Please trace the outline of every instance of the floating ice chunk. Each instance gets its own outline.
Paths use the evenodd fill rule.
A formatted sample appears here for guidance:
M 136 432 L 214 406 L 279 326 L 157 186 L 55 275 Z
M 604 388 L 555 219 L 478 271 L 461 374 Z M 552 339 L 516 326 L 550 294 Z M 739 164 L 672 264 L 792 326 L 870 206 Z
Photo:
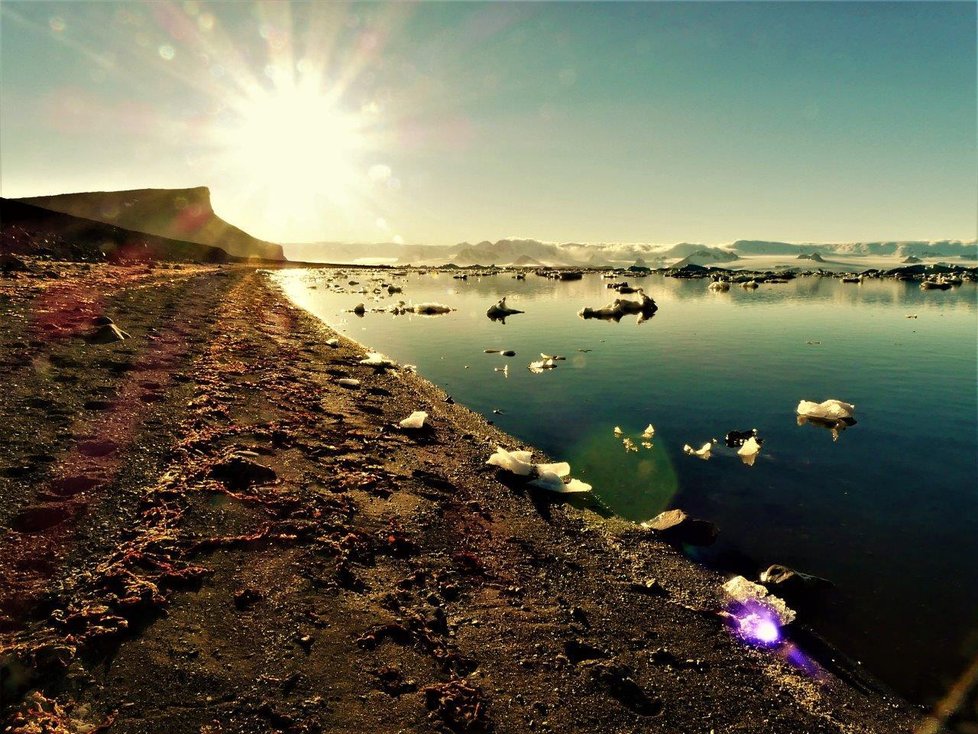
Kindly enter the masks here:
M 624 434 L 622 430 L 619 426 L 615 426 L 613 430 L 613 432 L 616 437 L 620 437 Z
M 642 434 L 642 438 L 647 439 L 653 438 L 655 431 L 654 427 L 650 423 L 644 430 Z
M 358 388 L 361 384 L 359 380 L 351 378 L 342 378 L 337 380 L 336 379 L 336 383 L 341 386 L 349 388 Z
M 820 403 L 804 400 L 800 401 L 797 408 L 797 414 L 813 420 L 833 421 L 848 420 L 853 418 L 855 406 L 851 404 L 835 399 L 829 399 Z
M 392 360 L 377 352 L 369 352 L 367 357 L 359 361 L 360 365 L 368 366 L 383 369 L 396 368 L 397 364 Z
M 423 427 L 428 414 L 424 411 L 414 411 L 408 418 L 404 419 L 399 422 L 400 427 L 408 429 L 419 429 Z
M 648 449 L 652 449 L 654 444 L 650 441 L 642 441 L 641 444 L 644 448 Z
M 530 462 L 531 452 L 518 451 L 510 452 L 498 446 L 496 450 L 487 461 L 488 465 L 496 466 L 519 476 L 529 476 L 534 473 L 534 465 Z
M 626 451 L 633 451 L 637 452 L 639 450 L 630 437 L 625 437 L 623 440 L 623 445 Z
M 556 362 L 552 359 L 548 358 L 537 361 L 531 362 L 528 368 L 532 372 L 537 373 L 542 372 L 545 370 L 556 368 Z
M 753 465 L 759 453 L 761 446 L 756 437 L 750 436 L 738 450 L 738 454 L 745 465 L 749 467 Z
M 548 361 L 547 360 L 556 362 L 557 361 L 565 361 L 566 357 L 558 355 L 548 355 L 543 353 L 539 353 L 542 360 Z
M 699 449 L 694 449 L 691 445 L 687 444 L 684 445 L 683 450 L 685 454 L 695 456 L 703 460 L 710 460 L 713 445 L 712 441 L 704 443 Z
M 752 602 L 758 602 L 773 612 L 781 625 L 786 625 L 792 622 L 796 616 L 795 611 L 788 607 L 782 599 L 769 593 L 764 586 L 750 581 L 742 576 L 735 576 L 723 585 L 722 589 L 732 601 L 742 605 L 746 605 Z

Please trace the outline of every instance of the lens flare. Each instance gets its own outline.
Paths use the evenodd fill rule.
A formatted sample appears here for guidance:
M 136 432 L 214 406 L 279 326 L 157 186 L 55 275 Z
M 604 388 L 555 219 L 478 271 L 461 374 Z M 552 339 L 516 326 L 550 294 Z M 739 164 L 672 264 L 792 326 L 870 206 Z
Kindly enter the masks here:
M 743 603 L 733 603 L 729 608 L 732 632 L 748 644 L 759 647 L 776 647 L 781 643 L 783 638 L 780 623 L 776 612 L 759 600 L 750 599 Z

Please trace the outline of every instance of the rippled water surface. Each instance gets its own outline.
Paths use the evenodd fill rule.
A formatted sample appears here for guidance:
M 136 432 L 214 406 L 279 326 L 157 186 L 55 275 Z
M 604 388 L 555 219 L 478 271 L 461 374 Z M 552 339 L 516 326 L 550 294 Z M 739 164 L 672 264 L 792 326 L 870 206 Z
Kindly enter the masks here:
M 837 586 L 813 619 L 815 629 L 914 701 L 933 700 L 961 671 L 978 635 L 978 398 L 976 392 L 978 313 L 975 283 L 946 291 L 921 291 L 916 285 L 888 280 L 849 284 L 830 278 L 806 277 L 749 291 L 736 286 L 726 293 L 709 293 L 705 283 L 652 276 L 635 281 L 657 300 L 659 313 L 640 325 L 632 315 L 618 323 L 578 318 L 582 306 L 601 307 L 616 295 L 597 273 L 575 282 L 559 282 L 531 275 L 521 282 L 506 274 L 457 280 L 449 272 L 395 276 L 387 271 L 286 271 L 277 276 L 292 299 L 346 335 L 403 363 L 417 364 L 420 373 L 510 433 L 571 464 L 575 476 L 594 485 L 596 498 L 612 512 L 640 521 L 673 506 L 716 522 L 722 531 L 716 545 L 697 554 L 702 561 L 751 575 L 771 563 L 781 563 L 831 579 Z M 821 401 L 831 397 L 856 404 L 857 423 L 834 440 L 828 429 L 796 423 L 795 409 L 800 399 Z M 721 444 L 726 431 L 755 428 L 764 440 L 760 458 L 749 468 Z M 438 301 L 458 310 L 437 318 L 369 312 L 399 301 Z M 502 296 L 525 313 L 498 323 L 486 319 L 485 310 Z M 556 369 L 533 375 L 526 366 L 542 352 L 567 356 Z M 682 454 L 685 442 L 698 446 L 713 437 L 721 441 L 708 462 Z M 377 286 L 394 281 L 404 292 L 382 298 L 350 291 Z M 640 433 L 650 423 L 656 428 L 651 448 L 642 447 Z M 639 451 L 626 451 L 614 427 L 633 439 Z M 346 311 L 360 301 L 369 309 L 361 319 Z M 516 350 L 516 358 L 484 353 L 486 348 Z

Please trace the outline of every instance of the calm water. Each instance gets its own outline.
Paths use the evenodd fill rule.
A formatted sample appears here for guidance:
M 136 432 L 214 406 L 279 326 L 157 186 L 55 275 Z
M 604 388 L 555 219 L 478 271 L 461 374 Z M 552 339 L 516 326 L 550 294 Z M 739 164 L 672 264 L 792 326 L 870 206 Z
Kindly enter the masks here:
M 976 390 L 978 319 L 975 283 L 941 292 L 893 281 L 846 284 L 831 278 L 800 278 L 786 284 L 711 294 L 705 282 L 650 277 L 635 281 L 656 299 L 660 312 L 641 325 L 631 315 L 618 323 L 578 318 L 582 306 L 602 307 L 616 295 L 597 274 L 576 282 L 557 282 L 531 275 L 521 282 L 506 274 L 458 281 L 448 273 L 405 276 L 351 270 L 337 280 L 348 292 L 331 292 L 333 270 L 284 272 L 278 276 L 296 302 L 345 334 L 402 362 L 418 364 L 419 372 L 508 432 L 571 464 L 573 475 L 594 485 L 595 498 L 613 512 L 639 522 L 673 506 L 716 522 L 722 531 L 716 545 L 697 555 L 702 561 L 751 575 L 772 562 L 830 578 L 837 586 L 811 622 L 821 633 L 913 701 L 932 701 L 959 674 L 978 645 L 978 396 Z M 829 430 L 795 422 L 799 399 L 821 401 L 829 397 L 855 403 L 857 423 L 833 442 Z M 370 309 L 399 301 L 440 301 L 458 310 L 437 318 L 369 312 L 361 319 L 346 311 L 362 300 Z M 757 428 L 765 444 L 755 466 L 745 467 L 721 442 L 727 430 Z M 485 309 L 505 294 L 510 306 L 527 311 L 500 324 L 486 319 Z M 556 369 L 535 375 L 526 368 L 542 352 L 567 356 Z M 697 446 L 714 437 L 721 440 L 709 462 L 682 454 L 685 442 Z M 349 292 L 364 286 L 371 290 L 386 279 L 403 286 L 403 293 L 373 301 L 374 295 Z M 656 427 L 652 449 L 642 447 L 639 435 L 649 422 Z M 640 451 L 626 452 L 613 427 L 632 437 Z M 487 348 L 516 350 L 514 358 L 482 353 Z

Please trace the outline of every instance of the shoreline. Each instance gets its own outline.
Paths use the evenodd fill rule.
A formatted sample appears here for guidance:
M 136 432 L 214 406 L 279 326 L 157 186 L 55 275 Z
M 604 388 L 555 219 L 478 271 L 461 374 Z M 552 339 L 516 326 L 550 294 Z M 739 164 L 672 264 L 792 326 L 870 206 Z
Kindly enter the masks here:
M 0 280 L 9 389 L 0 402 L 12 439 L 2 469 L 4 578 L 16 581 L 1 610 L 0 657 L 12 703 L 0 713 L 15 733 L 46 716 L 118 732 L 233 731 L 617 731 L 912 732 L 920 717 L 913 707 L 875 687 L 863 674 L 845 682 L 825 671 L 813 678 L 772 652 L 744 647 L 729 635 L 720 616 L 722 576 L 697 565 L 636 525 L 574 507 L 511 482 L 484 463 L 496 445 L 524 447 L 418 375 L 395 376 L 356 364 L 365 348 L 290 302 L 268 276 L 248 267 L 126 268 L 48 264 L 64 278 Z M 133 339 L 98 346 L 81 340 L 97 311 L 111 316 Z M 415 437 L 397 428 L 397 421 L 418 409 L 428 411 L 431 429 Z M 52 559 L 40 569 L 22 552 L 13 566 L 9 549 L 26 545 Z M 362 381 L 356 392 L 335 383 L 343 375 Z

